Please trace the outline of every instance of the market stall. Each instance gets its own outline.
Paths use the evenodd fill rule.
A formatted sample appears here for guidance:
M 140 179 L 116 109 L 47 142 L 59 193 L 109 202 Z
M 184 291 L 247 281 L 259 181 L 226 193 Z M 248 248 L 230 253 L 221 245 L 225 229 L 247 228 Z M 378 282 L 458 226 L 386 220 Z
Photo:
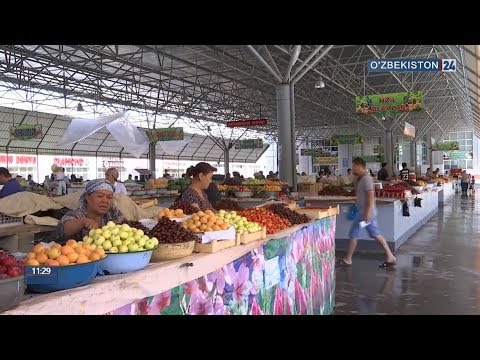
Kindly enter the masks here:
M 73 289 L 38 295 L 27 294 L 22 302 L 16 307 L 3 313 L 13 315 L 38 314 L 219 314 L 330 314 L 334 306 L 335 277 L 334 272 L 336 215 L 287 228 L 261 240 L 229 248 L 212 254 L 200 253 L 179 259 L 149 264 L 145 269 L 127 274 L 96 277 L 91 284 Z
M 442 189 L 440 190 L 438 194 L 439 204 L 443 205 L 443 204 L 447 203 L 452 199 L 455 194 L 455 183 L 456 182 L 452 181 L 451 182 L 447 182 L 442 185 Z

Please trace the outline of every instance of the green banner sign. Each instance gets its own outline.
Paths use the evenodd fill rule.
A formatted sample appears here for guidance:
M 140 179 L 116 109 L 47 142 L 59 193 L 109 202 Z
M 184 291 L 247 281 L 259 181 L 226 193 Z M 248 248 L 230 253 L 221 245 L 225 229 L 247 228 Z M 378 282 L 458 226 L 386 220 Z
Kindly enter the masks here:
M 42 124 L 24 124 L 22 125 L 10 126 L 10 140 L 22 140 L 39 139 L 43 139 Z
M 263 148 L 263 140 L 261 139 L 247 139 L 243 140 L 240 140 L 235 143 L 235 149 L 252 149 Z
M 423 106 L 423 95 L 422 91 L 417 91 L 415 92 L 407 92 L 384 94 L 380 94 L 361 96 L 356 96 L 356 113 L 362 115 L 373 115 L 371 114 L 379 115 L 394 114 L 418 111 L 422 110 Z
M 459 145 L 457 141 L 445 141 L 443 142 L 437 143 L 433 146 L 433 150 L 437 151 L 437 150 L 441 151 L 458 150 L 459 150 Z
M 362 134 L 356 133 L 358 134 L 342 135 L 336 135 L 332 136 L 331 141 L 334 145 L 343 144 L 362 144 L 364 140 L 364 138 Z
M 311 149 L 303 148 L 305 149 L 301 149 L 301 156 L 321 156 L 323 152 L 324 151 L 320 148 L 309 148 Z
M 165 141 L 176 141 L 184 139 L 184 134 L 183 127 L 174 127 L 170 128 L 164 128 L 150 129 L 146 132 L 150 142 Z
M 444 160 L 466 160 L 473 159 L 473 154 L 472 152 L 462 151 L 447 151 L 444 155 Z
M 338 157 L 314 157 L 313 161 L 313 165 L 338 165 Z

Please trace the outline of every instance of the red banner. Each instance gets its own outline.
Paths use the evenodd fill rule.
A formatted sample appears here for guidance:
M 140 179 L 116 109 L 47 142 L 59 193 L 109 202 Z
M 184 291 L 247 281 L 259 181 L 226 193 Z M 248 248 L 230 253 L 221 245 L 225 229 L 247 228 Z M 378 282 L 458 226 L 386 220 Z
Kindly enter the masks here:
M 226 123 L 226 126 L 231 128 L 232 127 L 243 127 L 262 126 L 267 125 L 267 119 L 254 119 L 252 120 L 230 121 Z
M 0 164 L 19 165 L 36 165 L 37 161 L 37 160 L 36 156 L 31 156 L 19 155 L 15 156 L 11 155 L 0 155 Z
M 82 158 L 61 158 L 55 157 L 53 161 L 55 165 L 62 166 L 83 166 L 84 164 L 84 159 Z

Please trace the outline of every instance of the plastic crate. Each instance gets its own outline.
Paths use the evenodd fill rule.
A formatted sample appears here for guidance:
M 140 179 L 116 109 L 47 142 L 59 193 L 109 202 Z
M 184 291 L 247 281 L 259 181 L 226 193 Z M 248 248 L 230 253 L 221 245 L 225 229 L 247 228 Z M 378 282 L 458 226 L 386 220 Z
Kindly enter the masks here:
M 23 218 L 21 217 L 13 217 L 0 213 L 0 226 L 9 226 L 13 225 L 22 224 L 23 222 Z

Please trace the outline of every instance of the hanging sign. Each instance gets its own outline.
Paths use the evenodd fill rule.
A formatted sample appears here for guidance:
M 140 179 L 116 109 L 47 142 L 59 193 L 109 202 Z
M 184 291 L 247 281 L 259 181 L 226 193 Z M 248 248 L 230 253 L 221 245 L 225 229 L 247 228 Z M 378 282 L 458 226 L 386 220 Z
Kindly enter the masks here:
M 234 127 L 247 127 L 262 126 L 267 125 L 268 122 L 267 119 L 253 119 L 251 120 L 231 121 L 226 122 L 226 126 L 231 128 Z
M 437 143 L 433 146 L 433 150 L 435 151 L 437 150 L 444 151 L 455 150 L 459 150 L 459 145 L 457 141 L 445 141 L 443 142 Z
M 473 154 L 472 152 L 462 151 L 449 151 L 445 152 L 443 157 L 445 161 L 446 160 L 468 160 L 473 159 Z
M 363 96 L 356 96 L 356 113 L 362 115 L 370 115 L 374 114 L 376 115 L 395 114 L 422 110 L 423 106 L 423 91 L 417 91 L 415 92 L 406 92 L 383 94 L 378 94 Z
M 313 165 L 338 165 L 338 157 L 314 157 L 313 161 Z
M 151 129 L 147 130 L 147 135 L 150 142 L 165 141 L 176 141 L 184 139 L 184 132 L 183 127 L 172 127 L 170 128 L 163 128 Z
M 238 140 L 235 144 L 235 149 L 262 149 L 263 147 L 263 140 L 261 139 L 247 139 L 243 140 Z
M 336 145 L 341 144 L 362 144 L 364 140 L 363 135 L 358 133 L 357 134 L 343 135 L 336 135 L 332 136 L 331 140 L 332 144 Z
M 301 149 L 301 156 L 321 156 L 323 152 L 322 148 L 305 148 Z
M 38 139 L 42 139 L 43 135 L 42 128 L 42 124 L 24 124 L 20 125 L 15 125 L 10 127 L 10 140 L 25 140 Z
M 406 122 L 405 121 L 404 134 L 404 135 L 415 138 L 416 131 L 414 126 Z

